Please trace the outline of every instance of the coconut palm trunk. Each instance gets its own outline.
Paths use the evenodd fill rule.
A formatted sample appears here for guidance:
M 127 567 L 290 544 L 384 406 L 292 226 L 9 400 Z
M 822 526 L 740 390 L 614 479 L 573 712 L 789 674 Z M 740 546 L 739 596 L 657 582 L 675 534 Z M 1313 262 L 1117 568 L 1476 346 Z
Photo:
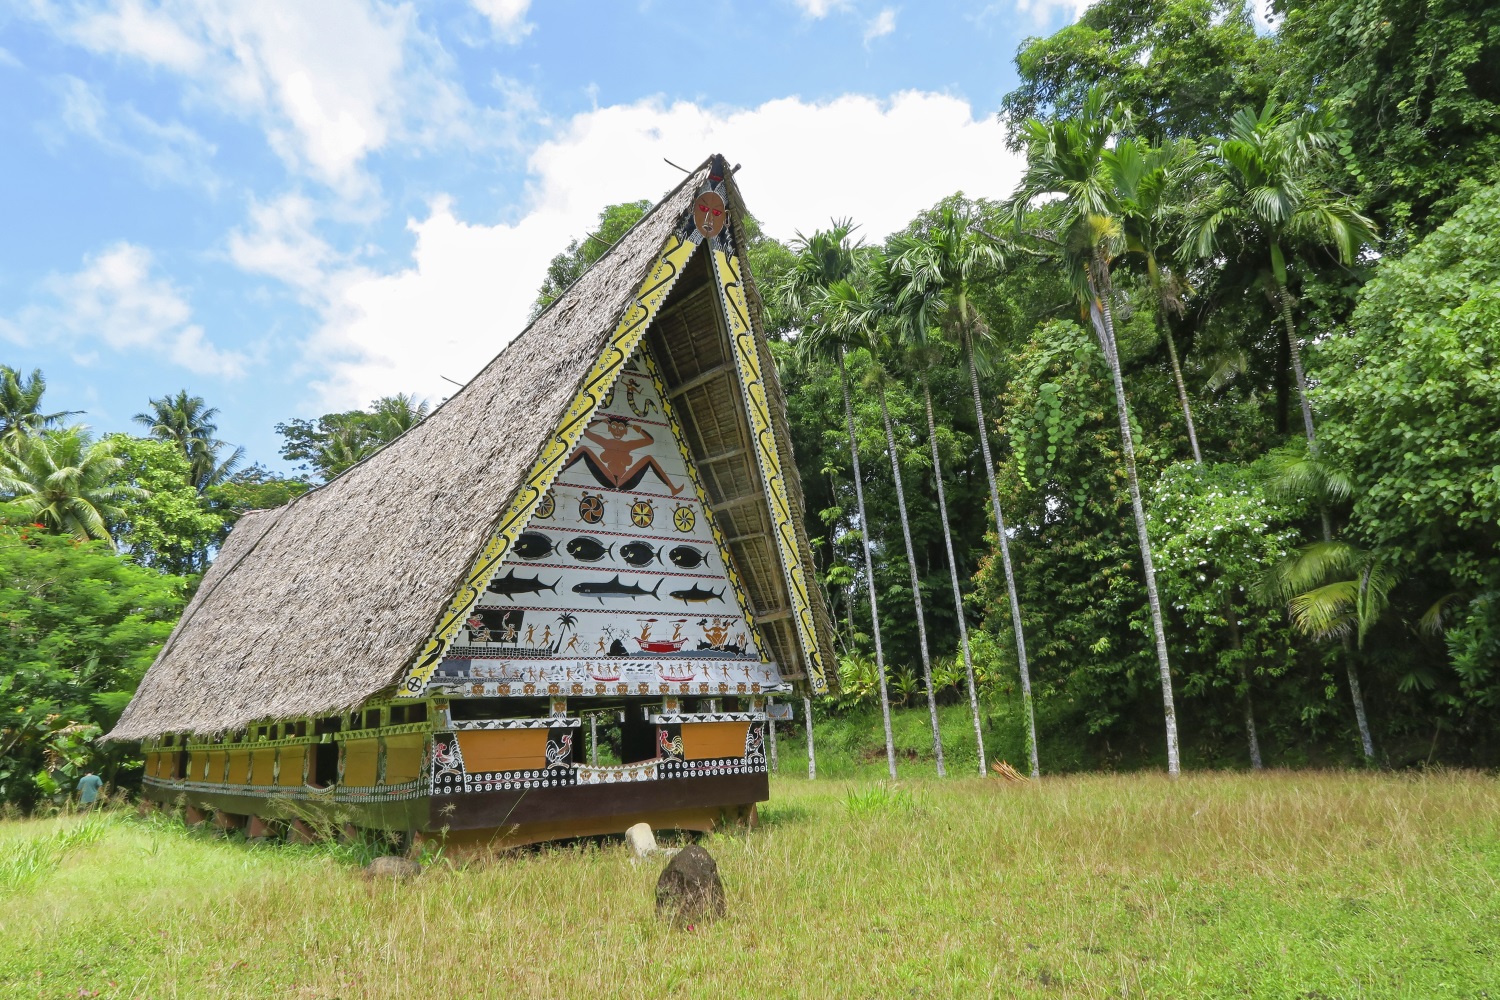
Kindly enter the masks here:
M 966 624 L 963 599 L 949 523 L 930 387 L 925 372 L 920 377 L 923 390 L 940 517 L 955 603 L 956 617 L 966 672 L 967 687 L 977 747 L 979 773 L 982 778 L 986 773 L 986 759 L 974 671 Z
M 1202 465 L 1202 459 L 1189 399 L 1186 391 L 1178 354 L 1167 317 L 1167 300 L 1159 269 L 1154 256 L 1148 253 L 1147 258 L 1148 273 L 1157 304 L 1157 323 L 1167 345 L 1180 405 L 1184 414 L 1185 424 L 1195 465 Z
M 1010 606 L 1017 653 L 1020 681 L 1027 728 L 1027 750 L 1032 778 L 1039 778 L 1039 760 L 1030 677 L 1019 599 L 1009 550 L 1008 537 L 1002 512 L 989 442 L 977 367 L 971 338 L 966 332 L 964 342 L 983 458 L 990 494 Z
M 905 547 L 908 560 L 924 680 L 927 692 L 937 773 L 940 778 L 946 775 L 934 690 L 932 685 L 930 656 L 925 627 L 925 618 L 919 583 L 916 556 L 911 535 L 898 454 L 883 384 L 877 389 L 891 462 Z
M 1154 634 L 1163 696 L 1167 749 L 1168 773 L 1174 777 L 1180 774 L 1179 744 L 1169 658 L 1147 524 L 1139 484 L 1127 402 L 1114 332 L 1107 267 L 1101 252 L 1095 250 L 1089 267 L 1090 315 L 1111 373 L 1121 433 L 1123 455 L 1141 555 Z
M 1316 458 L 1317 450 L 1314 421 L 1293 313 L 1290 293 L 1273 271 L 1272 285 L 1288 340 L 1291 363 L 1296 381 L 1309 455 Z M 1371 764 L 1376 757 L 1360 685 L 1354 651 L 1346 636 L 1343 641 L 1348 682 L 1364 757 Z M 1323 508 L 1321 512 L 1323 538 L 1325 542 L 1332 541 L 1332 525 L 1327 509 Z M 1280 256 L 1279 248 L 1274 249 L 1273 262 Z
M 838 352 L 842 396 L 846 419 L 861 536 L 861 546 L 865 563 L 866 587 L 870 608 L 878 678 L 879 691 L 890 778 L 897 779 L 897 770 L 890 706 L 874 575 L 874 562 L 869 535 L 870 524 L 866 512 L 862 483 L 862 476 L 855 424 L 849 393 L 844 347 L 840 345 Z

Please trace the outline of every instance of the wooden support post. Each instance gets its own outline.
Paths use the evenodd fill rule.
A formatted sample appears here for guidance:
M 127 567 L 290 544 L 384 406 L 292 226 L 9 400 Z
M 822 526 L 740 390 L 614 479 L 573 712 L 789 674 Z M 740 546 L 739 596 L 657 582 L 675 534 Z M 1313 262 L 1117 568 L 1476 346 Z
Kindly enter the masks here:
M 184 821 L 187 826 L 192 827 L 198 826 L 205 822 L 208 817 L 203 811 L 192 805 L 187 805 L 184 810 Z
M 246 817 L 236 814 L 232 814 L 219 810 L 214 813 L 214 823 L 221 831 L 228 832 L 242 828 L 245 824 Z
M 302 819 L 296 819 L 290 823 L 288 831 L 288 840 L 293 843 L 309 845 L 316 843 L 319 839 L 315 830 Z
M 589 714 L 590 740 L 590 760 L 591 766 L 598 767 L 597 724 L 597 714 Z
M 247 839 L 256 840 L 272 839 L 275 835 L 275 830 L 271 824 L 258 815 L 251 815 L 248 819 L 246 830 Z
M 816 769 L 812 707 L 811 697 L 804 697 L 808 767 L 808 780 L 816 780 Z
M 777 727 L 777 722 L 773 719 L 769 719 L 768 723 L 770 739 L 770 769 L 773 774 L 779 773 L 778 751 L 777 744 L 778 740 Z

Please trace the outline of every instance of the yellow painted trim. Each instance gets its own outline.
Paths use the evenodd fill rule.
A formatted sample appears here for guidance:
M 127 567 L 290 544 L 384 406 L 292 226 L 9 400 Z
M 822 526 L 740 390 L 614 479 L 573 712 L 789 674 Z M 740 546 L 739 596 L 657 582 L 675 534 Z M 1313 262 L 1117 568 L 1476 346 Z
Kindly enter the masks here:
M 791 598 L 793 616 L 807 663 L 806 674 L 815 693 L 827 691 L 824 666 L 817 637 L 806 567 L 802 563 L 789 496 L 773 431 L 767 392 L 761 369 L 759 354 L 745 297 L 738 259 L 714 247 L 711 257 L 722 310 L 725 317 L 751 425 L 752 436 L 766 491 L 776 538 Z
M 528 476 L 419 655 L 414 660 L 398 690 L 396 698 L 418 698 L 424 694 L 426 685 L 462 624 L 501 565 L 504 558 L 577 445 L 589 423 L 614 386 L 622 369 L 641 341 L 646 330 L 697 247 L 674 233 L 668 237 L 653 269 L 626 310 L 623 318 L 551 437 L 545 443 Z
M 662 404 L 662 412 L 672 432 L 690 479 L 703 508 L 704 515 L 720 554 L 720 558 L 748 628 L 754 628 L 754 615 L 746 592 L 732 562 L 727 540 L 718 524 L 705 488 L 700 479 L 686 441 L 686 437 L 676 416 L 665 385 L 648 347 L 642 346 L 640 353 L 644 368 L 652 380 Z M 769 662 L 766 652 L 760 648 L 761 662 Z M 757 641 L 758 648 L 765 644 Z

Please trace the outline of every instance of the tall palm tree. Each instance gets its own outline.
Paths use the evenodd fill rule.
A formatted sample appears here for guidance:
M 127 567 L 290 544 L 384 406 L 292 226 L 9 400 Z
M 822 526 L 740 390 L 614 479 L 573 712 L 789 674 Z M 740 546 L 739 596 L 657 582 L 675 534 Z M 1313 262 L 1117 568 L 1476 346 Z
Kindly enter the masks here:
M 419 401 L 414 395 L 399 393 L 377 400 L 374 405 L 374 435 L 381 444 L 387 443 L 424 420 L 430 414 L 431 406 L 427 400 Z
M 909 570 L 924 680 L 926 687 L 937 775 L 943 777 L 946 771 L 933 684 L 931 662 L 915 549 L 911 533 L 899 455 L 886 393 L 887 374 L 881 357 L 891 351 L 893 339 L 883 321 L 887 311 L 895 301 L 895 293 L 890 287 L 890 269 L 883 255 L 873 251 L 862 259 L 857 284 L 850 281 L 835 282 L 828 290 L 825 300 L 829 321 L 851 339 L 858 338 L 869 350 L 876 363 L 873 379 L 887 442 Z
M 198 493 L 227 479 L 242 462 L 246 450 L 239 446 L 221 461 L 219 457 L 228 445 L 215 437 L 218 408 L 208 407 L 203 397 L 190 396 L 184 388 L 175 395 L 149 400 L 150 411 L 134 415 L 134 421 L 147 428 L 152 437 L 176 443 L 190 464 L 190 480 Z
M 46 388 L 46 382 L 41 369 L 34 369 L 28 378 L 23 378 L 18 370 L 0 364 L 0 447 L 13 453 L 18 452 L 26 438 L 43 430 L 56 427 L 69 416 L 76 415 L 82 411 L 58 411 L 50 414 L 41 412 L 41 401 Z
M 1168 243 L 1168 231 L 1178 207 L 1171 196 L 1178 181 L 1193 172 L 1192 147 L 1184 141 L 1154 148 L 1142 137 L 1124 137 L 1101 153 L 1119 212 L 1127 250 L 1143 257 L 1156 306 L 1156 321 L 1166 343 L 1194 462 L 1202 465 L 1202 456 L 1169 316 L 1182 311 L 1182 281 L 1162 255 Z
M 865 346 L 860 335 L 848 328 L 824 321 L 828 287 L 853 275 L 859 243 L 851 238 L 856 227 L 850 219 L 834 220 L 831 230 L 817 231 L 810 239 L 797 232 L 792 244 L 798 262 L 776 289 L 788 314 L 804 317 L 799 350 L 812 355 L 834 354 L 838 362 L 855 490 L 867 594 L 870 608 L 875 656 L 889 773 L 893 780 L 897 775 L 893 730 L 876 591 L 870 527 L 864 500 L 862 474 L 854 417 L 849 392 L 846 353 L 850 346 Z
M 1296 113 L 1293 107 L 1268 105 L 1258 114 L 1244 108 L 1234 116 L 1226 135 L 1205 147 L 1205 168 L 1215 183 L 1198 203 L 1189 230 L 1188 247 L 1203 257 L 1219 253 L 1231 241 L 1261 258 L 1260 280 L 1278 310 L 1284 327 L 1301 409 L 1309 458 L 1316 461 L 1318 452 L 1314 419 L 1294 316 L 1294 299 L 1289 288 L 1289 266 L 1300 249 L 1329 250 L 1341 264 L 1352 265 L 1362 246 L 1376 237 L 1374 223 L 1358 211 L 1351 200 L 1328 187 L 1320 179 L 1336 145 L 1337 133 L 1326 112 Z M 1355 661 L 1345 636 L 1347 676 L 1365 758 L 1374 761 L 1374 751 Z M 1333 542 L 1332 524 L 1326 505 L 1321 507 L 1323 542 Z
M 1032 777 L 1039 777 L 1039 761 L 1028 661 L 1020 605 L 1009 548 L 1009 539 L 999 498 L 980 387 L 978 352 L 992 344 L 992 333 L 974 302 L 975 287 L 1005 265 L 1004 256 L 994 238 L 980 229 L 973 207 L 964 202 L 944 204 L 920 240 L 911 241 L 899 255 L 895 266 L 907 276 L 909 292 L 922 298 L 933 297 L 939 329 L 962 349 L 967 365 L 980 441 L 1012 617 L 1027 730 L 1027 749 Z
M 1151 547 L 1138 476 L 1128 406 L 1115 334 L 1111 263 L 1125 248 L 1120 206 L 1103 156 L 1128 123 L 1128 113 L 1122 108 L 1108 109 L 1104 92 L 1096 88 L 1089 93 L 1076 117 L 1049 123 L 1031 119 L 1022 126 L 1027 148 L 1027 169 L 1010 204 L 1018 224 L 1023 224 L 1028 209 L 1042 197 L 1057 197 L 1061 206 L 1058 237 L 1052 241 L 1072 266 L 1074 286 L 1093 327 L 1112 378 L 1125 465 L 1155 641 L 1164 706 L 1168 771 L 1173 776 L 1180 774 L 1180 754 L 1169 657 Z
M 1259 114 L 1243 109 L 1233 116 L 1227 135 L 1206 145 L 1203 159 L 1212 185 L 1198 202 L 1189 228 L 1188 249 L 1204 257 L 1220 253 L 1230 240 L 1260 255 L 1263 269 L 1259 277 L 1279 313 L 1286 331 L 1309 447 L 1316 454 L 1314 421 L 1293 313 L 1295 301 L 1288 287 L 1288 260 L 1299 248 L 1331 249 L 1342 264 L 1352 264 L 1362 246 L 1374 238 L 1375 225 L 1346 198 L 1319 180 L 1338 137 L 1326 112 L 1295 114 L 1291 107 L 1267 105 Z
M 107 523 L 125 517 L 119 501 L 147 496 L 145 490 L 113 481 L 125 462 L 115 454 L 115 444 L 108 439 L 91 443 L 83 429 L 76 427 L 64 431 L 31 436 L 20 453 L 0 452 L 0 490 L 16 517 L 30 523 L 40 523 L 50 532 L 112 543 Z

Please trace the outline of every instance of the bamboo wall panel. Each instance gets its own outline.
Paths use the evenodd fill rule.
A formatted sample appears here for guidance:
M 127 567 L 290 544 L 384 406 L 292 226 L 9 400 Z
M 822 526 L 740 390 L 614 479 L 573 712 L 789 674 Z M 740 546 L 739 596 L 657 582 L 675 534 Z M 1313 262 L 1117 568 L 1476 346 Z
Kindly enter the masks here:
M 344 745 L 344 769 L 341 784 L 349 786 L 372 786 L 376 783 L 378 759 L 378 741 L 374 739 L 348 740 Z
M 278 785 L 295 787 L 302 785 L 303 760 L 308 748 L 304 745 L 294 745 L 280 748 L 280 763 Z
M 208 771 L 206 780 L 214 782 L 222 782 L 225 777 L 226 752 L 222 751 L 211 751 L 208 756 Z
M 748 722 L 724 722 L 720 723 L 684 723 L 681 728 L 685 760 L 692 760 L 742 757 L 745 752 Z
M 421 772 L 426 743 L 426 736 L 419 733 L 388 737 L 386 741 L 387 749 L 385 780 L 386 785 L 403 783 L 417 778 Z
M 468 731 L 459 733 L 457 737 L 466 770 L 470 773 L 476 772 L 521 770 L 544 767 L 546 763 L 546 745 L 549 731 L 544 729 L 501 731 Z
M 274 769 L 276 749 L 263 749 L 251 751 L 252 756 L 250 777 L 252 786 L 268 786 L 274 783 Z
M 229 751 L 230 764 L 228 784 L 247 784 L 250 760 L 250 752 L 246 750 Z

